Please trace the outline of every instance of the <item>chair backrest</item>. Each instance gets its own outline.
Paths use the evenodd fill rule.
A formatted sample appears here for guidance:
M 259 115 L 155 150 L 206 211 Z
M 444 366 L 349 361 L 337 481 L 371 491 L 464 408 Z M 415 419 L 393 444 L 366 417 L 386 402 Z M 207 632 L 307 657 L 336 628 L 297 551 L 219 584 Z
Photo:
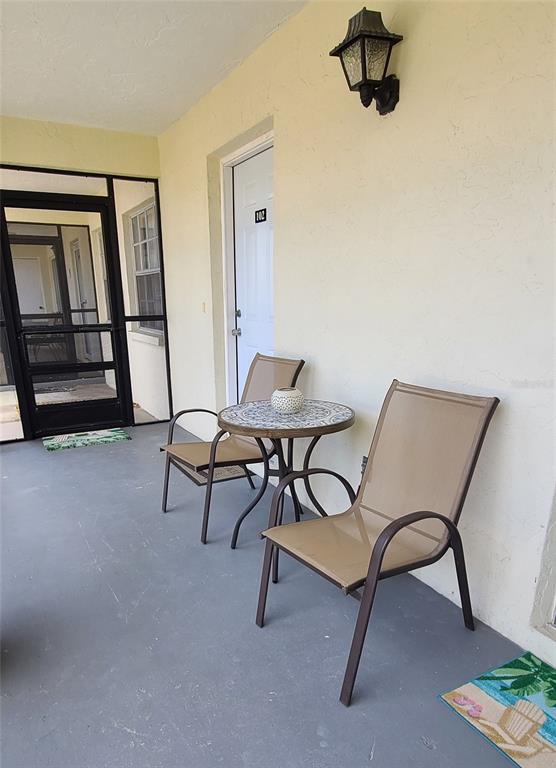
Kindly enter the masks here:
M 241 398 L 241 402 L 270 399 L 273 392 L 277 388 L 294 386 L 305 361 L 299 359 L 291 359 L 268 356 L 257 353 L 250 366 Z
M 410 385 L 394 380 L 386 396 L 373 437 L 368 460 L 356 501 L 364 515 L 365 509 L 385 518 L 385 523 L 415 511 L 433 511 L 448 517 L 457 524 L 486 431 L 499 398 L 471 396 Z M 442 544 L 447 540 L 446 528 L 439 520 L 428 520 L 411 526 L 412 530 Z

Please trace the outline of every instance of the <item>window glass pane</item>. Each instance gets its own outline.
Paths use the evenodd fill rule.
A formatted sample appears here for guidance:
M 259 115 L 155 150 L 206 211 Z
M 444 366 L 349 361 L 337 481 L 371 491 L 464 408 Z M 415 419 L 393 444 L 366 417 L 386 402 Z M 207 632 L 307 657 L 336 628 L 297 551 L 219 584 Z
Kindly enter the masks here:
M 146 213 L 141 213 L 139 216 L 139 236 L 142 241 L 146 239 L 147 235 Z
M 81 176 L 0 168 L 0 188 L 8 190 L 18 190 L 41 192 L 48 192 L 72 194 L 80 194 L 106 196 L 107 192 L 106 178 Z
M 114 191 L 118 232 L 119 253 L 124 297 L 125 314 L 130 315 L 137 315 L 147 312 L 151 314 L 155 311 L 161 314 L 160 277 L 155 277 L 158 287 L 158 300 L 153 297 L 152 290 L 140 285 L 143 272 L 157 273 L 160 268 L 159 237 L 155 204 L 155 187 L 153 183 L 137 181 L 114 179 Z
M 29 364 L 44 364 L 60 362 L 67 363 L 113 361 L 111 338 L 109 332 L 81 332 L 79 333 L 63 333 L 25 334 L 25 341 Z
M 140 329 L 144 329 L 148 331 L 152 331 L 161 332 L 164 330 L 164 326 L 163 321 L 155 320 L 149 320 L 142 318 L 138 324 Z
M 141 270 L 145 270 L 148 269 L 148 255 L 147 244 L 146 242 L 142 242 L 139 247 L 140 249 L 140 258 Z
M 137 283 L 138 305 L 140 315 L 153 315 L 162 314 L 162 302 L 160 273 L 150 273 L 152 274 L 137 275 L 136 279 Z
M 75 373 L 70 373 L 51 375 L 36 375 L 32 377 L 34 395 L 37 406 L 105 399 L 113 399 L 117 397 L 114 371 L 105 371 L 100 370 Z
M 159 269 L 160 267 L 159 258 L 158 241 L 157 239 L 153 239 L 148 241 L 148 269 Z
M 163 332 L 147 334 L 136 322 L 128 322 L 126 326 L 128 351 L 129 356 L 133 405 L 135 424 L 168 419 L 169 415 L 166 361 L 165 338 Z
M 148 209 L 147 214 L 147 234 L 148 238 L 156 238 L 155 214 L 155 210 L 154 205 Z
M 99 213 L 75 211 L 37 210 L 21 208 L 6 208 L 6 215 L 20 311 L 23 325 L 70 325 L 74 323 L 110 322 L 110 305 L 101 219 Z M 87 320 L 79 313 L 86 313 Z

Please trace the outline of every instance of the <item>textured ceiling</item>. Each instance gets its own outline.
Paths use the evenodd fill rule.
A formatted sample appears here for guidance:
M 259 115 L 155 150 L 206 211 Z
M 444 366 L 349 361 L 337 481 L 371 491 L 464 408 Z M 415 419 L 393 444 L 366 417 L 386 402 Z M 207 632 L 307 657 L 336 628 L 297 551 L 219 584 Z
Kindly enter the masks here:
M 157 135 L 178 118 L 252 51 L 284 21 L 302 7 L 303 2 L 266 0 L 173 2 L 124 0 L 27 2 L 23 0 L 2 1 L 1 36 L 1 113 L 5 115 L 85 125 Z

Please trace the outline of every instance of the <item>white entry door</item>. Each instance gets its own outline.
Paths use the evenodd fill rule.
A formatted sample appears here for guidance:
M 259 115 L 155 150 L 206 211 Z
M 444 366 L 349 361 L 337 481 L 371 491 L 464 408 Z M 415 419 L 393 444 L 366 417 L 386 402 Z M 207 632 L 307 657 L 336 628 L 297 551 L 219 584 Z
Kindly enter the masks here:
M 40 256 L 30 255 L 34 249 L 39 253 L 45 250 L 44 246 L 12 245 L 13 262 L 21 314 L 40 315 L 46 312 L 42 278 Z
M 273 265 L 273 149 L 270 148 L 236 165 L 233 170 L 235 276 L 236 292 L 236 323 L 235 336 L 237 347 L 237 373 L 238 397 L 240 398 L 251 361 L 256 353 L 274 354 Z

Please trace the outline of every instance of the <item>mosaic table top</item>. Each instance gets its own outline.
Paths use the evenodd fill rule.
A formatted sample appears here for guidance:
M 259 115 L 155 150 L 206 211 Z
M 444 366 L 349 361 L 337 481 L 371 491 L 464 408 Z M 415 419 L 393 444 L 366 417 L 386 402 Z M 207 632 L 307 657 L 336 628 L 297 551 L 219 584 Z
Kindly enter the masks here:
M 231 433 L 247 435 L 255 437 L 282 438 L 304 437 L 328 434 L 349 428 L 354 423 L 355 415 L 353 409 L 338 403 L 307 399 L 301 411 L 293 414 L 281 414 L 274 410 L 269 400 L 247 402 L 227 407 L 220 412 L 218 418 L 219 426 Z

